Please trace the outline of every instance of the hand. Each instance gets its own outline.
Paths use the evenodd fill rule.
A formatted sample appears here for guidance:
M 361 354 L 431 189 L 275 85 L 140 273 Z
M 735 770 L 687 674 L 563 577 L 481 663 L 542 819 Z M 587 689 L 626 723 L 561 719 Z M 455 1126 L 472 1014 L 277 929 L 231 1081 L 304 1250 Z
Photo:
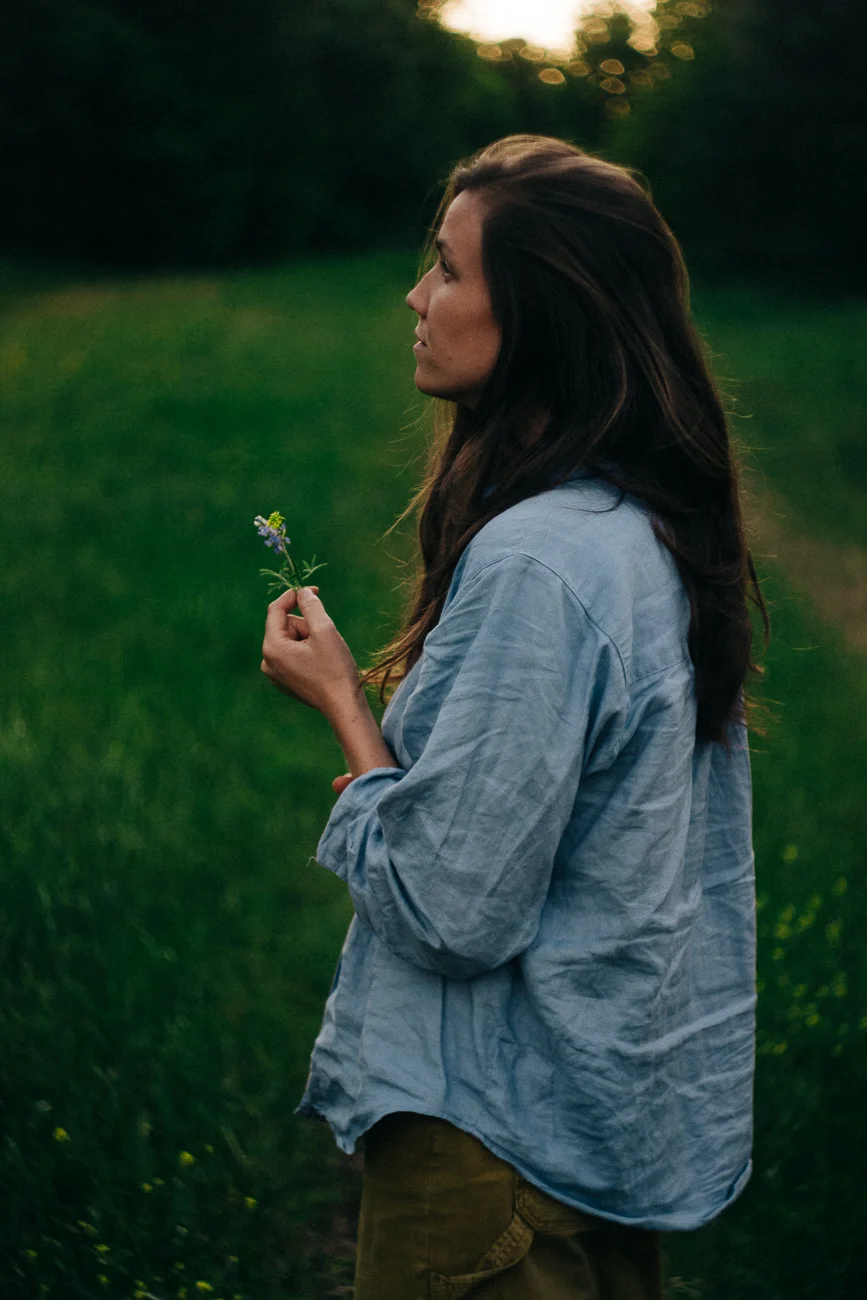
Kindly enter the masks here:
M 327 717 L 348 698 L 352 699 L 359 689 L 358 668 L 350 651 L 318 597 L 318 586 L 285 591 L 269 605 L 262 651 L 261 669 L 281 692 L 321 712 Z M 297 607 L 301 614 L 290 612 Z
M 335 778 L 332 782 L 332 787 L 336 794 L 341 794 L 355 778 L 349 772 Z

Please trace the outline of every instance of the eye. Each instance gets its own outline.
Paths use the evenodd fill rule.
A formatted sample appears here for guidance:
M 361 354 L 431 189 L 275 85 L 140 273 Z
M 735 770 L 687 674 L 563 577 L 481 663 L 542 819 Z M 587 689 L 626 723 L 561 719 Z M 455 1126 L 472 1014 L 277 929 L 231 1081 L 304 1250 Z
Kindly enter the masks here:
M 453 274 L 451 268 L 440 253 L 439 260 L 439 264 L 445 276 L 450 276 Z

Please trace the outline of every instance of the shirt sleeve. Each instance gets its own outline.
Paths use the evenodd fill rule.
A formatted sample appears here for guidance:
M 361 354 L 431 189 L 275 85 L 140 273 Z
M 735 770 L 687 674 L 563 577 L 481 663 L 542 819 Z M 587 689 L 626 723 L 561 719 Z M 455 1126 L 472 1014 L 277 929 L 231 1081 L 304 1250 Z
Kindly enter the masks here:
M 419 967 L 455 978 L 468 978 L 513 959 L 535 938 L 557 851 L 583 775 L 612 762 L 621 745 L 626 709 L 626 686 L 619 653 L 560 576 L 532 557 L 517 552 L 492 562 L 464 582 L 425 641 L 420 670 L 404 714 L 404 734 L 423 735 L 421 751 L 411 768 L 376 768 L 355 779 L 340 796 L 317 847 L 316 859 L 346 882 L 358 917 L 393 954 Z

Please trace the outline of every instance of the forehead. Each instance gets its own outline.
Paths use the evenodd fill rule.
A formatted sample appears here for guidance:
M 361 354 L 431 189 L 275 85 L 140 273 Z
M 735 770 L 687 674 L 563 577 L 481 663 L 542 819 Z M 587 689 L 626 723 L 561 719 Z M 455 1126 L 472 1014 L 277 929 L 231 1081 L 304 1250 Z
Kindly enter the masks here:
M 462 255 L 471 260 L 475 259 L 480 261 L 482 228 L 484 210 L 480 194 L 464 190 L 449 205 L 438 232 L 439 238 L 453 254 Z

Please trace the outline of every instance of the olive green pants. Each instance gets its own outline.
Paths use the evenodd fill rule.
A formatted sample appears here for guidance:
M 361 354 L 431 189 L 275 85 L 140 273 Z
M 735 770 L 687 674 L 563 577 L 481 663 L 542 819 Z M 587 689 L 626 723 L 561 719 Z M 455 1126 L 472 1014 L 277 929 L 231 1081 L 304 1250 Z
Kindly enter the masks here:
M 659 1234 L 652 1231 L 621 1226 L 572 1208 L 542 1193 L 471 1135 L 441 1119 L 405 1112 L 387 1115 L 366 1133 L 354 1300 L 584 1300 L 662 1300 Z

